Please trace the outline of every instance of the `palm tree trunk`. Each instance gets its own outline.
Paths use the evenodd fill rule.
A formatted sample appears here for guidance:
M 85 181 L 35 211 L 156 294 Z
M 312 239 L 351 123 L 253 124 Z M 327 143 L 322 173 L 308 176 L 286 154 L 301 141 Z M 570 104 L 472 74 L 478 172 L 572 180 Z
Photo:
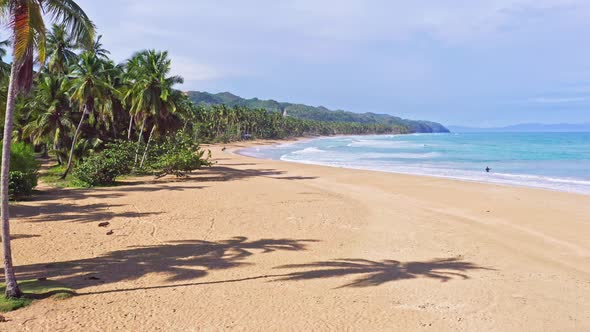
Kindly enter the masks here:
M 142 123 L 138 139 L 135 155 L 134 164 L 134 168 L 137 163 L 138 156 L 140 147 L 141 141 L 143 137 L 143 132 L 146 120 L 146 117 L 144 117 Z
M 130 120 L 128 132 L 128 139 L 130 142 L 131 138 L 131 133 L 133 122 L 133 115 L 130 115 Z
M 1 187 L 0 194 L 2 202 L 1 207 L 1 213 L 2 225 L 1 229 L 2 237 L 2 246 L 4 262 L 5 279 L 6 287 L 5 293 L 6 297 L 13 297 L 18 298 L 22 296 L 22 293 L 18 286 L 12 260 L 10 231 L 9 216 L 9 175 L 11 147 L 13 124 L 13 120 L 17 91 L 16 83 L 17 79 L 16 74 L 17 66 L 16 61 L 13 61 L 7 97 L 2 153 L 1 180 Z
M 144 162 L 147 155 L 150 143 L 156 126 L 154 124 L 151 131 L 145 148 L 144 151 L 140 164 L 140 168 L 143 167 Z
M 42 156 L 43 158 L 47 158 L 49 157 L 48 150 L 49 152 L 48 143 L 44 143 L 42 146 L 43 150 L 42 151 Z
M 81 118 L 74 135 L 71 147 L 67 165 L 66 169 L 64 173 L 61 177 L 61 179 L 65 179 L 71 168 L 73 157 L 75 146 L 79 132 L 80 132 L 81 128 L 87 112 L 86 106 L 85 104 L 83 113 Z
M 63 163 L 60 153 L 61 146 L 60 142 L 61 134 L 62 131 L 61 128 L 57 128 L 54 134 L 53 147 L 54 153 L 55 151 L 56 158 L 58 165 L 62 165 Z
M 118 133 L 117 130 L 116 123 L 114 120 L 113 123 L 111 125 L 112 130 L 113 134 L 113 139 L 115 139 L 116 140 L 118 135 L 116 134 Z
M 61 157 L 60 157 L 58 144 L 55 141 L 53 144 L 53 149 L 55 153 L 56 159 L 58 163 L 58 165 L 61 165 L 62 163 Z

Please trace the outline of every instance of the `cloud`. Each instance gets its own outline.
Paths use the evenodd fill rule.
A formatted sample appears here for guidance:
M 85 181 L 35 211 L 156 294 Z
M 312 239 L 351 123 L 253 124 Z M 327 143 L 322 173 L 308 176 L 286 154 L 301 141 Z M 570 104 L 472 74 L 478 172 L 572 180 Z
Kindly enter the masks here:
M 218 91 L 229 90 L 237 94 L 330 105 L 360 111 L 384 111 L 411 117 L 462 123 L 461 116 L 485 119 L 500 102 L 506 108 L 503 117 L 517 117 L 528 109 L 537 109 L 542 105 L 576 108 L 586 101 L 587 91 L 566 91 L 559 88 L 586 84 L 590 70 L 590 34 L 590 0 L 253 0 L 249 1 L 237 0 L 77 0 L 97 25 L 106 48 L 111 50 L 114 60 L 123 61 L 137 51 L 144 49 L 168 50 L 172 58 L 174 73 L 183 76 L 187 82 L 184 87 Z M 590 120 L 589 113 L 575 110 L 570 114 Z M 526 99 L 522 96 L 540 96 Z
M 182 76 L 185 81 L 204 81 L 217 79 L 226 76 L 229 74 L 214 66 L 199 62 L 194 59 L 181 56 L 171 56 L 172 64 L 172 74 Z
M 528 102 L 540 104 L 557 104 L 576 103 L 588 101 L 590 100 L 590 97 L 535 97 L 537 98 L 532 98 L 528 100 Z

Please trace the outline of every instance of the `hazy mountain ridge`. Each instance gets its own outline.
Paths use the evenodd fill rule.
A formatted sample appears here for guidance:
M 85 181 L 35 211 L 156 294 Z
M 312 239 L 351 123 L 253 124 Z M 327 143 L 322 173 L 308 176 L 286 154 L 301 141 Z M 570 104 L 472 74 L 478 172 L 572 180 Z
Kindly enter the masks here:
M 502 127 L 494 127 L 484 128 L 461 126 L 448 126 L 449 129 L 454 132 L 590 132 L 590 123 L 584 124 L 541 124 L 529 123 L 527 124 L 520 124 Z
M 278 112 L 286 110 L 288 115 L 297 118 L 310 120 L 334 122 L 354 122 L 366 124 L 375 123 L 393 125 L 402 125 L 406 126 L 413 132 L 424 133 L 437 132 L 449 132 L 447 128 L 437 122 L 409 120 L 385 114 L 365 113 L 357 113 L 341 110 L 331 110 L 323 106 L 314 107 L 309 105 L 280 102 L 273 100 L 262 100 L 257 98 L 245 99 L 228 92 L 213 94 L 207 92 L 193 91 L 185 92 L 194 103 L 205 105 L 224 104 L 230 106 L 243 106 L 251 108 L 260 108 Z

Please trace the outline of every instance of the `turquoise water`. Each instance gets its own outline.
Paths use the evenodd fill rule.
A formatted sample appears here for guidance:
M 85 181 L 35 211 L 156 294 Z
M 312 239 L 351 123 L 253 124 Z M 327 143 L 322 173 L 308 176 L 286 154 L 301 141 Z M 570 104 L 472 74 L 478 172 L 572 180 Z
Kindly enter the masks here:
M 369 136 L 355 136 L 320 138 L 289 144 L 249 148 L 239 152 L 254 157 L 349 168 L 373 170 L 454 178 L 476 181 L 528 186 L 590 194 L 590 133 L 451 133 L 449 134 L 428 134 Z M 492 168 L 489 173 L 485 172 L 486 167 Z

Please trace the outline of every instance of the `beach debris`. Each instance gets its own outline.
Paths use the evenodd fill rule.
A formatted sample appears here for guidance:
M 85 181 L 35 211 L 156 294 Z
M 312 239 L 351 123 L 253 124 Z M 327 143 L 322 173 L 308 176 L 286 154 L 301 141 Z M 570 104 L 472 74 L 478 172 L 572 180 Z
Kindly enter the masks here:
M 109 230 L 106 234 L 107 235 L 112 235 L 114 233 L 113 230 Z
M 39 281 L 47 281 L 47 277 L 40 277 L 36 279 Z
M 92 280 L 100 280 L 100 278 L 95 276 L 91 276 L 85 279 Z
M 2 315 L 0 315 L 0 322 L 8 322 L 8 320 Z
M 110 223 L 108 222 L 102 222 L 97 225 L 100 227 L 106 227 L 110 225 Z

